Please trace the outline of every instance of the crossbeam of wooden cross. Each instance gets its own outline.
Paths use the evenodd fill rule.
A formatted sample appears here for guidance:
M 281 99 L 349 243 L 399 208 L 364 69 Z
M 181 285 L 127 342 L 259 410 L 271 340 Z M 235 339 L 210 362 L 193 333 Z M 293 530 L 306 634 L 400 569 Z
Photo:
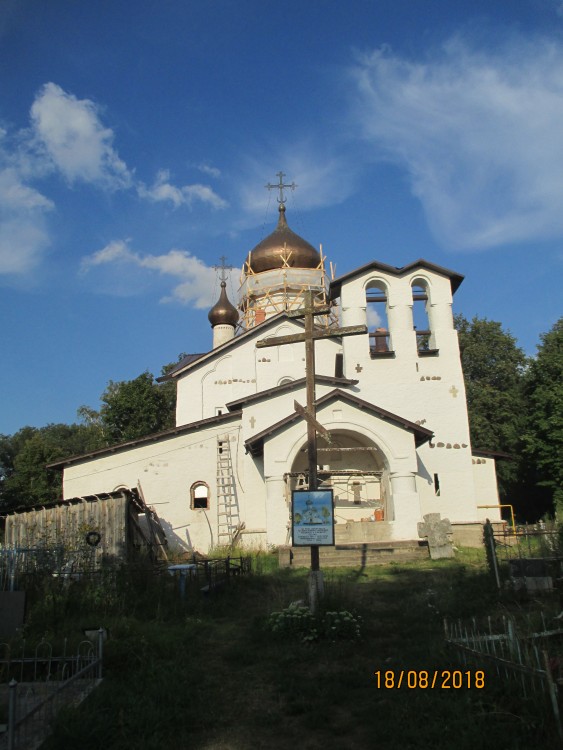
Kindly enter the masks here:
M 304 293 L 304 304 L 300 309 L 291 311 L 286 314 L 293 319 L 304 318 L 305 330 L 300 333 L 283 336 L 267 337 L 256 342 L 257 348 L 261 348 L 301 342 L 305 343 L 306 355 L 305 359 L 307 406 L 302 412 L 294 405 L 298 413 L 305 418 L 307 425 L 307 435 L 309 478 L 309 490 L 315 491 L 318 485 L 317 470 L 317 432 L 319 428 L 325 429 L 316 421 L 315 400 L 315 351 L 314 344 L 316 340 L 328 338 L 338 338 L 349 335 L 357 335 L 367 333 L 367 326 L 363 325 L 323 329 L 314 329 L 314 316 L 325 315 L 330 312 L 330 307 L 323 305 L 314 306 L 314 293 L 309 290 Z M 314 572 L 319 570 L 319 546 L 311 546 L 311 568 Z
M 330 432 L 313 417 L 309 414 L 305 408 L 294 399 L 294 408 L 297 413 L 304 418 L 307 422 L 311 424 L 315 427 L 316 431 L 324 437 L 328 443 L 332 443 Z M 317 447 L 317 451 L 319 450 Z

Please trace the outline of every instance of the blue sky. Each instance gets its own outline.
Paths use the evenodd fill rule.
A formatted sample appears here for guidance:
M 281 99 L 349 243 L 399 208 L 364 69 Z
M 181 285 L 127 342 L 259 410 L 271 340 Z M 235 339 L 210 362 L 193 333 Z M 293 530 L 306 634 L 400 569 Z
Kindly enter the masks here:
M 99 0 L 2 0 L 0 7 L 0 319 L 2 323 L 0 433 L 10 434 L 23 426 L 74 421 L 82 403 L 96 408 L 107 381 L 129 379 L 148 369 L 156 375 L 181 352 L 207 351 L 212 345 L 207 313 L 218 291 L 213 267 L 222 255 L 239 268 L 249 250 L 276 225 L 276 202 L 263 186 L 281 170 L 300 187 L 289 195 L 287 214 L 290 227 L 323 250 L 340 275 L 374 259 L 400 267 L 421 257 L 466 275 L 455 297 L 455 311 L 501 321 L 528 354 L 562 313 L 563 225 L 563 3 L 559 0 L 443 0 L 288 0 L 283 3 L 266 0 Z

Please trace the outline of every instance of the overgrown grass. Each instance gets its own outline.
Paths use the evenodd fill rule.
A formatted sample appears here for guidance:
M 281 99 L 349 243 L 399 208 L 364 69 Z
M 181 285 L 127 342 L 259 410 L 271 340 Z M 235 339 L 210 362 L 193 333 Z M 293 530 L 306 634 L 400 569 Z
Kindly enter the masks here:
M 444 648 L 443 618 L 500 615 L 512 602 L 500 603 L 480 552 L 460 550 L 455 560 L 325 571 L 325 610 L 348 610 L 361 616 L 361 639 L 305 643 L 276 636 L 267 626 L 269 615 L 305 597 L 307 570 L 275 569 L 275 557 L 265 554 L 254 562 L 260 573 L 233 579 L 229 586 L 206 597 L 192 590 L 182 602 L 171 578 L 156 576 L 148 569 L 125 572 L 104 591 L 104 586 L 75 586 L 58 608 L 69 628 L 101 623 L 111 630 L 106 646 L 105 681 L 79 709 L 63 713 L 43 750 L 153 749 L 169 746 L 199 750 L 232 750 L 294 748 L 335 750 L 377 747 L 445 749 L 556 747 L 549 720 L 515 695 L 494 672 L 475 664 L 486 671 L 485 689 L 386 689 L 376 684 L 375 671 L 463 669 Z M 32 607 L 29 635 L 51 627 L 48 621 L 52 608 L 47 600 Z

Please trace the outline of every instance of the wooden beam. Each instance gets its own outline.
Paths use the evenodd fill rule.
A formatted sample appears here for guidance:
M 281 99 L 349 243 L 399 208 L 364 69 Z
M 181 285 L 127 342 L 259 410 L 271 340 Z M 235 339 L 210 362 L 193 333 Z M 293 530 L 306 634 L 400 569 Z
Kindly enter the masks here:
M 350 326 L 333 329 L 314 330 L 310 334 L 306 332 L 277 337 L 268 337 L 256 342 L 256 348 L 262 348 L 306 341 L 311 339 L 315 340 L 329 338 L 336 338 L 347 335 L 355 335 L 364 334 L 368 331 L 367 326 L 360 325 L 358 326 Z
M 324 436 L 326 440 L 330 443 L 332 439 L 329 431 L 322 425 L 311 415 L 307 411 L 306 409 L 295 400 L 294 401 L 294 407 L 295 411 L 307 421 L 307 423 L 313 425 L 317 431 L 319 433 Z

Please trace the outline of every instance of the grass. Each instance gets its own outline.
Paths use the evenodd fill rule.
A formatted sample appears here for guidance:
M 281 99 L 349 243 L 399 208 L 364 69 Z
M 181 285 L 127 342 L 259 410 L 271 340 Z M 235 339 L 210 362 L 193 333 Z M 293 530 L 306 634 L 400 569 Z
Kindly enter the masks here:
M 304 750 L 363 750 L 368 747 L 455 749 L 556 747 L 549 720 L 514 694 L 494 673 L 486 670 L 485 689 L 386 689 L 376 684 L 375 671 L 461 669 L 443 643 L 443 617 L 479 617 L 525 604 L 499 603 L 480 551 L 460 551 L 456 559 L 412 564 L 376 566 L 360 571 L 348 569 L 325 570 L 325 609 L 350 609 L 362 618 L 361 640 L 307 643 L 275 636 L 267 627 L 268 615 L 305 596 L 307 570 L 275 569 L 272 556 L 264 555 L 255 561 L 259 573 L 233 580 L 230 586 L 205 598 L 192 591 L 185 602 L 180 601 L 171 578 L 156 578 L 147 570 L 127 575 L 103 596 L 93 587 L 76 587 L 64 603 L 53 609 L 47 599 L 33 608 L 28 635 L 53 627 L 48 618 L 56 611 L 58 629 L 63 618 L 68 628 L 95 623 L 109 627 L 111 636 L 106 645 L 105 681 L 79 709 L 61 714 L 43 750 L 62 750 L 66 748 L 160 750 L 164 746 L 194 750 L 273 750 L 298 747 Z

